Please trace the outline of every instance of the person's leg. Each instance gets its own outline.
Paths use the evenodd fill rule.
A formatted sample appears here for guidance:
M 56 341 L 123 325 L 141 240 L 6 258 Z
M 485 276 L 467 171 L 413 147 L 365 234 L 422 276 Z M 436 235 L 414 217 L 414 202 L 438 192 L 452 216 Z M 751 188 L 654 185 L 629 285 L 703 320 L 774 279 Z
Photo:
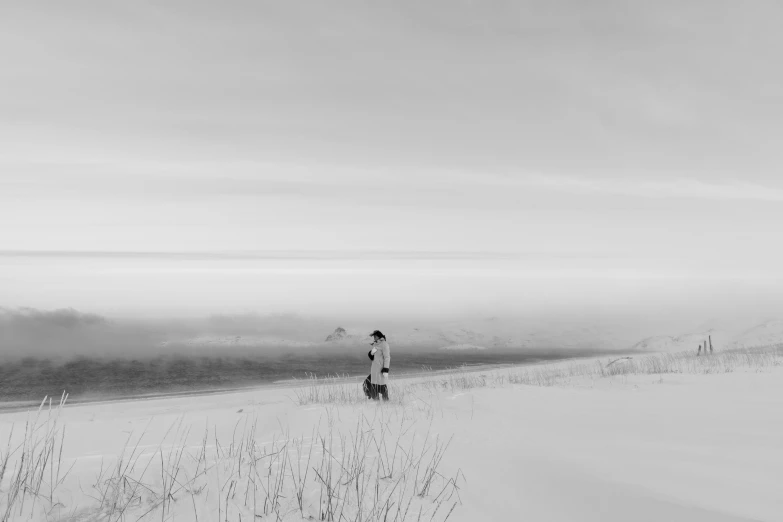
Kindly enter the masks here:
M 384 401 L 388 401 L 389 399 L 388 393 L 388 389 L 387 385 L 382 385 L 378 388 L 380 388 L 380 392 L 382 396 Z

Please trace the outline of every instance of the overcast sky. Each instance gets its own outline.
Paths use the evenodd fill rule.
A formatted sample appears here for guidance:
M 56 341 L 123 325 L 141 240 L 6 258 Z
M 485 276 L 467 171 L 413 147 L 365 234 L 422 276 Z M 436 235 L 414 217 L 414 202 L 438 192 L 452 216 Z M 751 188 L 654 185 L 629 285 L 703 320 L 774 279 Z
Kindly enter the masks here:
M 164 310 L 174 312 L 243 310 L 380 312 L 519 311 L 546 306 L 601 306 L 606 313 L 624 310 L 630 298 L 662 306 L 699 294 L 705 303 L 732 299 L 779 311 L 783 274 L 783 42 L 783 3 L 776 0 L 538 1 L 403 0 L 392 2 L 93 1 L 61 2 L 5 1 L 0 11 L 0 306 L 75 306 L 96 311 Z

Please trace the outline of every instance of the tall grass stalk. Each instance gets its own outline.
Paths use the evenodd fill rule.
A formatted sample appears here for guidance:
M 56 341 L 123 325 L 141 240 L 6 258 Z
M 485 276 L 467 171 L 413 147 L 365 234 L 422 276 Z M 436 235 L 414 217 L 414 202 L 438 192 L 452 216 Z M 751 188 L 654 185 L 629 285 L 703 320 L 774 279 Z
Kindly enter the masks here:
M 184 427 L 181 417 L 151 451 L 140 445 L 148 430 L 136 437 L 131 434 L 117 457 L 101 464 L 87 496 L 92 505 L 68 506 L 56 496 L 65 476 L 60 460 L 63 440 L 54 414 L 48 424 L 40 421 L 43 403 L 36 417 L 27 423 L 25 438 L 15 449 L 10 443 L 0 456 L 0 470 L 12 469 L 5 482 L 2 520 L 95 521 L 214 520 L 222 522 L 259 519 L 376 522 L 404 522 L 420 511 L 429 520 L 442 522 L 452 506 L 441 507 L 458 493 L 464 479 L 459 472 L 449 477 L 441 470 L 448 443 L 417 437 L 413 421 L 390 414 L 395 409 L 360 414 L 348 432 L 341 431 L 335 412 L 329 413 L 327 426 L 314 428 L 311 436 L 294 437 L 284 428 L 270 442 L 260 443 L 256 435 L 257 420 L 247 417 L 241 430 L 238 422 L 230 440 L 220 441 L 214 425 L 214 440 L 208 427 L 198 446 L 188 446 L 190 427 Z M 58 513 L 61 508 L 68 509 L 64 517 Z

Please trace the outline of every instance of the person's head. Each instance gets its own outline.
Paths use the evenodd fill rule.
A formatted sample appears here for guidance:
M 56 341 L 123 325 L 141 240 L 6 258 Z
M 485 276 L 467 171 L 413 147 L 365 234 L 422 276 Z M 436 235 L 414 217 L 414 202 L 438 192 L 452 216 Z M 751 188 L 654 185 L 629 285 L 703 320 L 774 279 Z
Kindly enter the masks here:
M 376 342 L 382 339 L 382 340 L 386 340 L 386 339 L 383 333 L 378 330 L 376 330 L 370 335 L 372 336 L 374 341 Z

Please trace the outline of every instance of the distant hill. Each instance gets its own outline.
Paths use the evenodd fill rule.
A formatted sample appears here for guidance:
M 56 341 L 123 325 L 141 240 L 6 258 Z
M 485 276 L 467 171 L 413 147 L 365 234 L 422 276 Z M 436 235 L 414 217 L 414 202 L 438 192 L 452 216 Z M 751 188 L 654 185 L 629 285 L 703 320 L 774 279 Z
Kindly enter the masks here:
M 349 331 L 341 327 L 337 327 L 334 332 L 326 337 L 325 342 L 330 344 L 351 345 L 363 343 L 368 345 L 371 341 L 369 332 L 354 330 Z
M 783 320 L 771 320 L 758 325 L 732 333 L 714 329 L 684 334 L 677 336 L 658 336 L 647 338 L 635 344 L 632 349 L 647 352 L 662 352 L 697 351 L 699 346 L 711 337 L 713 346 L 717 350 L 724 349 L 747 348 L 777 344 L 783 344 Z
M 165 341 L 162 346 L 212 347 L 224 347 L 228 348 L 235 347 L 258 347 L 262 346 L 283 347 L 300 348 L 314 346 L 316 343 L 283 339 L 266 338 L 254 336 L 214 336 L 205 335 L 185 339 Z
M 539 349 L 600 349 L 607 350 L 627 348 L 633 340 L 621 336 L 607 328 L 595 326 L 570 326 L 556 323 L 544 324 L 532 321 L 528 323 L 515 323 L 498 321 L 490 318 L 428 325 L 394 327 L 385 331 L 388 341 L 393 347 L 456 350 Z M 310 347 L 351 346 L 371 343 L 369 327 L 364 328 L 340 326 L 320 339 L 306 340 L 292 340 L 281 337 L 266 337 L 250 335 L 200 335 L 178 340 L 170 340 L 166 345 L 217 347 L 221 346 L 230 347 L 276 346 L 281 347 Z
M 707 342 L 711 337 L 713 346 L 724 348 L 730 343 L 730 336 L 725 332 L 714 330 L 707 330 L 707 331 L 691 333 L 675 336 L 656 336 L 644 339 L 632 347 L 636 350 L 655 352 L 675 352 L 692 350 L 697 351 L 700 344 Z
M 636 343 L 628 331 L 624 332 L 597 325 L 572 325 L 553 322 L 544 324 L 535 322 L 523 323 L 500 322 L 490 318 L 467 321 L 391 328 L 385 332 L 392 347 L 452 350 L 552 349 L 589 350 L 629 350 L 644 352 L 665 352 L 696 351 L 698 346 L 711 338 L 715 350 L 742 347 L 749 347 L 783 343 L 783 320 L 772 320 L 747 328 L 732 331 L 710 328 L 670 336 L 664 335 L 648 337 Z M 169 341 L 163 345 L 203 347 L 263 347 L 294 348 L 356 346 L 370 343 L 370 327 L 347 327 L 339 326 L 319 339 L 289 339 L 284 336 L 236 335 L 200 335 L 178 340 Z
M 745 347 L 762 346 L 783 343 L 783 320 L 776 319 L 765 322 L 743 332 L 735 339 L 734 343 L 736 347 Z
M 473 350 L 486 350 L 486 348 L 482 346 L 473 345 L 469 344 L 456 344 L 454 345 L 446 346 L 439 348 L 442 350 L 458 350 L 462 351 Z

